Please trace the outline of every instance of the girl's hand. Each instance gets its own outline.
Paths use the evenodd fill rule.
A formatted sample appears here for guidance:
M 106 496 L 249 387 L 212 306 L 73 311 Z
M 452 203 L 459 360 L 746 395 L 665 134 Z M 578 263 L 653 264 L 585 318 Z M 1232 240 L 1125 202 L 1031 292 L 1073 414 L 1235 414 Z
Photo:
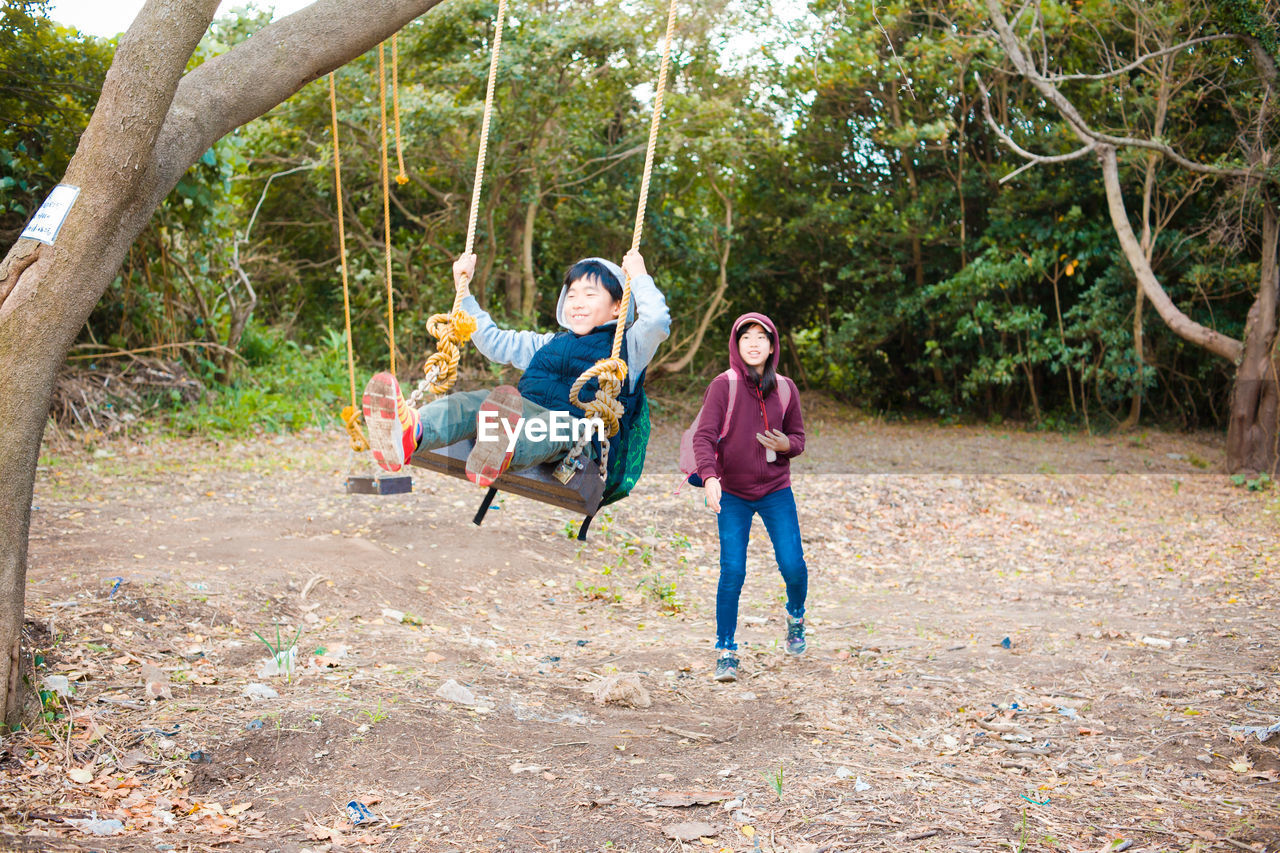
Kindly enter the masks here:
M 706 503 L 717 515 L 720 511 L 720 504 L 722 492 L 721 486 L 718 478 L 708 478 L 704 483 L 704 487 L 706 495 Z
M 474 253 L 463 253 L 453 264 L 453 275 L 456 290 L 464 295 L 469 295 L 469 284 L 474 275 L 478 256 Z
M 786 453 L 790 448 L 790 444 L 788 436 L 779 430 L 775 429 L 764 433 L 758 433 L 756 437 L 759 442 L 765 447 L 778 453 Z
M 630 250 L 624 257 L 622 263 L 622 267 L 625 273 L 633 280 L 639 277 L 648 275 L 643 258 L 637 250 Z

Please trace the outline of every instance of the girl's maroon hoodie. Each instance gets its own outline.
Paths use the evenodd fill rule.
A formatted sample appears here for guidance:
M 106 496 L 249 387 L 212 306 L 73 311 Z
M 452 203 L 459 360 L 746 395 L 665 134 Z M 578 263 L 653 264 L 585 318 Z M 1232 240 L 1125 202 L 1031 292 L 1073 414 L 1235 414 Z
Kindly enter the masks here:
M 705 481 L 711 477 L 719 478 L 722 490 L 745 500 L 757 500 L 775 491 L 790 486 L 789 460 L 804 451 L 805 435 L 798 393 L 792 383 L 789 405 L 784 413 L 776 386 L 768 396 L 761 399 L 759 387 L 751 378 L 750 370 L 742 359 L 736 341 L 738 330 L 748 324 L 756 323 L 768 330 L 775 342 L 770 361 L 776 372 L 779 356 L 778 333 L 774 324 L 766 315 L 750 312 L 735 319 L 729 338 L 730 363 L 739 380 L 729 432 L 719 440 L 725 417 L 730 380 L 722 375 L 713 380 L 705 393 L 699 425 L 693 437 L 693 448 L 699 476 Z M 755 437 L 767 429 L 779 429 L 789 437 L 790 447 L 786 453 L 778 453 L 775 462 L 767 462 L 765 448 Z M 778 373 L 777 384 L 792 381 Z

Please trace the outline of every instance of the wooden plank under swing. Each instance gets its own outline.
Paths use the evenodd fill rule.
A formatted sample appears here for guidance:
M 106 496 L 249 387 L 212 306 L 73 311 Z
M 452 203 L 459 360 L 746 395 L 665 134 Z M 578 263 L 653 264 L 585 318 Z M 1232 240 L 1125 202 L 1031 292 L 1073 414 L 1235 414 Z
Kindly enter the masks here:
M 409 475 L 375 477 L 369 476 L 348 476 L 345 483 L 345 489 L 348 494 L 359 494 L 384 495 L 404 494 L 412 492 L 412 479 Z
M 473 520 L 476 525 L 481 524 L 497 492 L 501 491 L 563 508 L 584 516 L 576 538 L 584 542 L 591 521 L 601 502 L 604 487 L 596 460 L 585 459 L 582 467 L 566 485 L 561 483 L 552 475 L 557 463 L 545 463 L 516 471 L 508 470 L 489 488 Z M 409 459 L 409 464 L 470 482 L 465 472 L 465 462 L 474 444 L 474 440 L 466 439 L 440 449 L 418 451 Z

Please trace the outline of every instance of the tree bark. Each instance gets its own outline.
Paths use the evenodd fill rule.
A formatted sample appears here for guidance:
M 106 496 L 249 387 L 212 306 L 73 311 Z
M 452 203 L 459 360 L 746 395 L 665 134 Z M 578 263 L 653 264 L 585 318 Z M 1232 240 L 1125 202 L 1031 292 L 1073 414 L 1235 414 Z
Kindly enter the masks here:
M 1280 399 L 1280 378 L 1275 351 L 1277 332 L 1277 293 L 1280 288 L 1277 265 L 1277 240 L 1280 236 L 1275 207 L 1267 205 L 1263 210 L 1261 274 L 1258 293 L 1246 319 L 1244 350 L 1235 378 L 1231 397 L 1227 439 L 1228 469 L 1233 472 L 1266 473 L 1274 479 L 1277 475 L 1277 442 L 1280 438 L 1280 420 L 1277 416 Z
M 219 0 L 148 0 L 120 41 L 101 96 L 62 182 L 81 189 L 53 246 L 19 239 L 0 265 L 0 425 L 0 591 L 0 674 L 5 722 L 16 726 L 21 719 L 22 681 L 20 645 L 31 507 L 37 460 L 57 371 L 75 338 L 154 210 L 198 157 L 222 136 L 279 104 L 305 85 L 378 44 L 440 0 L 321 0 L 265 28 L 241 44 L 184 75 L 187 64 L 216 12 Z
M 1215 331 L 1193 320 L 1178 308 L 1164 290 L 1151 267 L 1131 226 L 1124 203 L 1120 182 L 1116 150 L 1112 145 L 1098 144 L 1097 151 L 1102 166 L 1109 213 L 1123 251 L 1146 297 L 1169 328 L 1180 337 L 1232 362 L 1238 362 L 1243 352 L 1242 343 Z

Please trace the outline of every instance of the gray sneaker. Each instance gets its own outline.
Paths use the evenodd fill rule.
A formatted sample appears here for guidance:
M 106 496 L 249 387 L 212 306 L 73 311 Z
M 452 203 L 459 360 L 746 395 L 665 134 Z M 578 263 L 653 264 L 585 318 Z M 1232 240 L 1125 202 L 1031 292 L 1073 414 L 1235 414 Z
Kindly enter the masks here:
M 732 651 L 726 650 L 720 656 L 717 661 L 714 678 L 720 682 L 733 682 L 737 680 L 738 674 L 739 660 Z
M 788 614 L 787 619 L 786 649 L 789 654 L 800 655 L 806 650 L 805 630 L 803 617 L 793 617 Z

